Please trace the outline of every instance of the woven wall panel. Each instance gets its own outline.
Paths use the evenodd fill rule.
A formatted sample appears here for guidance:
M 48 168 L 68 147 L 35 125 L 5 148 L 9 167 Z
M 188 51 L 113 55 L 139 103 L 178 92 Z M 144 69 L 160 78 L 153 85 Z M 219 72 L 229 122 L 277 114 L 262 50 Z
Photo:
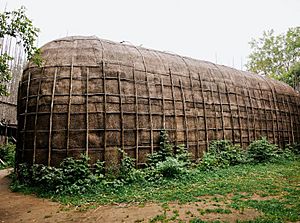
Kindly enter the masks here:
M 88 153 L 93 162 L 98 159 L 105 160 L 112 165 L 120 159 L 116 148 L 122 148 L 136 160 L 137 164 L 145 163 L 146 154 L 157 150 L 160 129 L 168 130 L 171 142 L 175 144 L 185 144 L 193 154 L 195 159 L 200 158 L 211 140 L 226 139 L 245 147 L 252 141 L 263 137 L 282 146 L 286 144 L 300 141 L 300 96 L 290 87 L 282 83 L 257 75 L 210 63 L 176 55 L 108 41 L 92 37 L 69 37 L 48 43 L 41 49 L 45 64 L 39 68 L 31 64 L 25 69 L 20 86 L 18 103 L 19 107 L 18 116 L 19 126 L 18 157 L 19 162 L 40 163 L 56 165 L 66 156 L 78 157 L 80 153 Z

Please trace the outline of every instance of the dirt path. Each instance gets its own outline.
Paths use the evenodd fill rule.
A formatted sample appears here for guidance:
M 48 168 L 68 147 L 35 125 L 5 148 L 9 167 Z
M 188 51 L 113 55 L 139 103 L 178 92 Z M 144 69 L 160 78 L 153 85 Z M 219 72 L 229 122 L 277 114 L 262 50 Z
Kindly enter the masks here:
M 180 219 L 187 222 L 198 215 L 203 220 L 220 220 L 230 222 L 236 222 L 237 219 L 244 220 L 250 220 L 258 216 L 259 213 L 251 209 L 240 212 L 236 210 L 230 209 L 231 213 L 224 214 L 216 213 L 211 213 L 201 214 L 201 210 L 219 207 L 221 207 L 219 202 L 217 207 L 214 203 L 215 202 L 206 201 L 210 198 L 203 198 L 204 201 L 188 204 L 181 205 L 175 202 L 169 204 L 167 208 L 166 207 L 162 208 L 161 204 L 150 203 L 142 206 L 136 205 L 130 205 L 122 204 L 118 205 L 100 206 L 94 209 L 86 211 L 79 210 L 75 207 L 69 208 L 58 203 L 52 202 L 46 199 L 41 199 L 31 195 L 25 195 L 18 193 L 14 193 L 9 190 L 9 180 L 6 176 L 9 174 L 9 170 L 0 170 L 0 223 L 35 222 L 51 223 L 62 222 L 82 222 L 86 223 L 99 222 L 109 223 L 120 222 L 148 222 L 155 217 L 159 219 L 167 218 L 172 222 L 176 222 Z M 223 204 L 224 208 L 227 205 Z

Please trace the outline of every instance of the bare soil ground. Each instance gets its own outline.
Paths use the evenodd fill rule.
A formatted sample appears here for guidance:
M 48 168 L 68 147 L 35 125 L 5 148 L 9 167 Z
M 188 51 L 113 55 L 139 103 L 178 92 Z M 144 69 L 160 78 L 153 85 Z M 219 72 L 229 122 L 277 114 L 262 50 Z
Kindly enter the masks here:
M 178 222 L 179 218 L 183 222 L 188 222 L 193 218 L 198 217 L 202 220 L 208 220 L 210 221 L 217 220 L 229 222 L 236 222 L 236 220 L 250 220 L 257 217 L 261 214 L 253 209 L 247 209 L 240 211 L 228 207 L 229 200 L 213 201 L 211 196 L 201 197 L 201 201 L 187 204 L 180 204 L 175 202 L 171 202 L 165 205 L 155 203 L 137 204 L 122 204 L 101 206 L 97 205 L 94 209 L 86 208 L 70 207 L 44 199 L 38 198 L 32 195 L 27 195 L 11 192 L 9 188 L 9 178 L 5 177 L 9 174 L 9 170 L 0 170 L 0 223 L 33 222 L 44 222 L 48 223 L 61 222 L 82 222 L 86 223 L 97 222 L 146 222 L 162 219 L 170 219 L 166 222 Z M 217 208 L 226 210 L 230 213 L 204 212 L 208 209 L 212 210 Z

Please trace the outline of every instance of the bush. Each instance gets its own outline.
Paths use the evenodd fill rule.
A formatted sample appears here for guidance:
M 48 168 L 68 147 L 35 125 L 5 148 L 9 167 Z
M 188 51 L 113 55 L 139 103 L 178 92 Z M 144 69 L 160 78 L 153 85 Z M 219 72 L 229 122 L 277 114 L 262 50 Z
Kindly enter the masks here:
M 106 161 L 103 161 L 97 160 L 95 164 L 93 165 L 94 173 L 95 177 L 99 180 L 104 178 L 105 170 L 105 166 L 104 168 L 105 162 Z
M 175 148 L 175 158 L 179 161 L 183 163 L 185 167 L 189 167 L 191 164 L 191 158 L 192 154 L 188 152 L 186 147 L 182 144 L 183 145 L 180 145 L 176 147 Z
M 294 155 L 298 155 L 299 157 L 300 153 L 300 143 L 293 143 L 295 144 L 287 145 L 286 149 L 290 150 Z
M 187 150 L 184 145 L 175 146 L 171 144 L 168 139 L 168 133 L 163 129 L 160 133 L 160 146 L 158 151 L 154 153 L 147 156 L 147 164 L 148 168 L 145 169 L 145 178 L 149 181 L 158 180 L 163 177 L 170 178 L 177 177 L 187 172 L 189 167 L 191 166 L 191 154 Z
M 61 168 L 50 167 L 39 164 L 35 164 L 31 167 L 29 167 L 29 178 L 25 176 L 22 176 L 22 179 L 25 179 L 29 182 L 26 183 L 35 186 L 37 185 L 47 191 L 55 191 L 53 192 L 63 191 L 61 186 L 65 185 L 63 172 Z
M 171 178 L 179 176 L 187 172 L 186 163 L 177 159 L 174 157 L 167 157 L 165 161 L 159 162 L 156 165 L 155 172 L 159 174 L 164 177 Z
M 91 189 L 92 186 L 98 182 L 98 178 L 91 171 L 90 165 L 88 163 L 88 157 L 83 155 L 77 160 L 71 158 L 67 158 L 61 163 L 60 167 L 51 167 L 40 164 L 35 164 L 31 166 L 24 164 L 18 165 L 17 170 L 17 175 L 18 181 L 22 184 L 41 188 L 43 191 L 64 194 L 76 194 L 85 192 Z
M 1 164 L 0 162 L 0 168 L 2 168 L 13 167 L 15 163 L 15 144 L 9 143 L 8 144 L 0 145 L 0 159 L 6 164 Z
M 104 162 L 98 160 L 93 166 L 89 165 L 89 158 L 83 154 L 78 160 L 71 158 L 66 158 L 59 167 L 48 167 L 43 165 L 37 164 L 30 166 L 21 163 L 17 167 L 17 181 L 26 186 L 35 187 L 45 192 L 61 194 L 76 194 L 102 190 L 115 191 L 126 184 L 137 183 L 148 183 L 152 182 L 159 183 L 165 178 L 178 178 L 191 172 L 191 155 L 183 145 L 173 146 L 168 140 L 168 136 L 166 131 L 161 131 L 160 144 L 159 150 L 148 157 L 148 162 L 145 169 L 136 169 L 135 164 L 135 159 L 129 157 L 127 153 L 120 149 L 119 150 L 122 156 L 120 164 L 116 166 L 112 175 L 108 168 L 104 169 Z M 198 167 L 201 170 L 213 170 L 217 168 L 222 168 L 247 162 L 260 163 L 274 160 L 275 158 L 294 159 L 293 151 L 299 151 L 299 145 L 293 146 L 288 146 L 285 150 L 281 150 L 275 145 L 271 144 L 264 138 L 253 142 L 249 145 L 247 153 L 239 147 L 226 140 L 214 141 L 210 143 L 208 152 L 204 154 L 203 158 Z
M 247 161 L 245 153 L 239 146 L 235 145 L 234 145 L 230 142 L 226 140 L 220 140 L 218 141 L 212 141 L 209 146 L 208 152 L 204 154 L 202 161 L 200 163 L 200 169 L 205 170 L 211 170 L 217 168 L 230 166 L 239 164 L 244 163 Z
M 143 172 L 135 168 L 135 159 L 128 156 L 128 154 L 124 151 L 120 149 L 118 150 L 122 153 L 122 158 L 121 163 L 119 169 L 119 175 L 118 179 L 125 183 L 130 183 L 140 181 L 144 179 L 144 175 Z
M 277 153 L 279 149 L 278 150 L 278 146 L 273 144 L 269 143 L 265 137 L 262 138 L 262 139 L 254 141 L 250 144 L 247 150 L 247 154 L 250 162 L 257 163 L 262 163 L 274 160 L 279 157 Z
M 147 158 L 147 162 L 149 166 L 154 166 L 159 162 L 165 161 L 168 157 L 173 157 L 174 155 L 173 148 L 174 146 L 170 144 L 169 140 L 168 139 L 168 135 L 166 131 L 165 130 L 161 130 L 160 133 L 160 138 L 159 140 L 160 146 L 158 151 L 148 155 Z

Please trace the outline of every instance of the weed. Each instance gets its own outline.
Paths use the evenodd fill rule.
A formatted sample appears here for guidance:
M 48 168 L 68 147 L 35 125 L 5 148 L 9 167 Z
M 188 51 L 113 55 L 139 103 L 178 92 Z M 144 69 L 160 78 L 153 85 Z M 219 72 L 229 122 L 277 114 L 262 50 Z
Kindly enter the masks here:
M 246 162 L 246 156 L 244 152 L 240 147 L 236 145 L 232 145 L 232 143 L 226 140 L 221 140 L 219 141 L 212 141 L 209 146 L 208 152 L 204 154 L 204 156 L 199 166 L 200 170 L 212 170 L 216 168 L 227 167 L 233 165 L 241 164 Z
M 160 146 L 158 151 L 152 154 L 149 154 L 147 158 L 148 158 L 148 165 L 151 166 L 155 166 L 157 163 L 165 161 L 168 157 L 172 157 L 174 156 L 173 147 L 170 143 L 168 139 L 168 135 L 166 131 L 165 130 L 161 130 L 160 133 Z
M 277 154 L 278 148 L 277 146 L 268 142 L 266 138 L 262 138 L 261 140 L 258 140 L 251 143 L 248 148 L 247 153 L 250 160 L 250 162 L 257 163 L 261 163 L 270 161 L 273 159 L 277 158 Z
M 289 148 L 281 151 L 276 146 L 269 143 L 264 139 L 253 142 L 249 147 L 249 153 L 225 140 L 212 142 L 209 148 L 198 168 L 191 168 L 190 155 L 184 146 L 175 147 L 168 142 L 166 132 L 162 130 L 161 135 L 160 149 L 149 157 L 147 168 L 141 169 L 136 169 L 134 159 L 130 158 L 124 151 L 120 150 L 122 157 L 117 175 L 113 176 L 106 174 L 104 168 L 104 162 L 99 161 L 92 166 L 88 164 L 88 157 L 84 156 L 77 160 L 70 158 L 65 159 L 59 167 L 48 167 L 41 165 L 33 165 L 19 164 L 17 168 L 17 180 L 13 180 L 12 189 L 29 193 L 35 192 L 38 196 L 49 197 L 57 201 L 77 205 L 87 203 L 97 203 L 102 204 L 126 202 L 163 202 L 164 213 L 151 218 L 150 222 L 157 222 L 178 221 L 178 210 L 168 219 L 166 213 L 169 209 L 168 202 L 177 200 L 179 204 L 198 201 L 200 196 L 214 196 L 212 200 L 216 202 L 228 200 L 227 195 L 234 194 L 228 205 L 233 208 L 242 211 L 246 208 L 254 208 L 263 213 L 263 217 L 253 222 L 300 221 L 299 187 L 300 160 Z M 228 214 L 232 211 L 228 209 L 217 208 L 213 209 L 197 210 L 201 215 L 210 212 Z M 266 196 L 282 196 L 282 199 L 264 200 L 250 200 L 254 193 Z M 203 222 L 198 217 L 190 222 Z M 293 159 L 286 159 L 289 155 Z
M 0 145 L 0 159 L 5 163 L 0 163 L 0 169 L 11 167 L 13 167 L 15 163 L 15 144 L 10 143 L 6 143 L 8 144 Z
M 166 212 L 165 210 L 164 213 L 160 215 L 156 215 L 154 218 L 150 219 L 150 221 L 148 222 L 153 223 L 160 222 L 165 223 L 163 222 L 168 222 Z
M 206 208 L 205 213 L 215 213 L 226 214 L 230 214 L 233 212 L 229 209 L 215 208 L 217 209 L 207 209 Z

